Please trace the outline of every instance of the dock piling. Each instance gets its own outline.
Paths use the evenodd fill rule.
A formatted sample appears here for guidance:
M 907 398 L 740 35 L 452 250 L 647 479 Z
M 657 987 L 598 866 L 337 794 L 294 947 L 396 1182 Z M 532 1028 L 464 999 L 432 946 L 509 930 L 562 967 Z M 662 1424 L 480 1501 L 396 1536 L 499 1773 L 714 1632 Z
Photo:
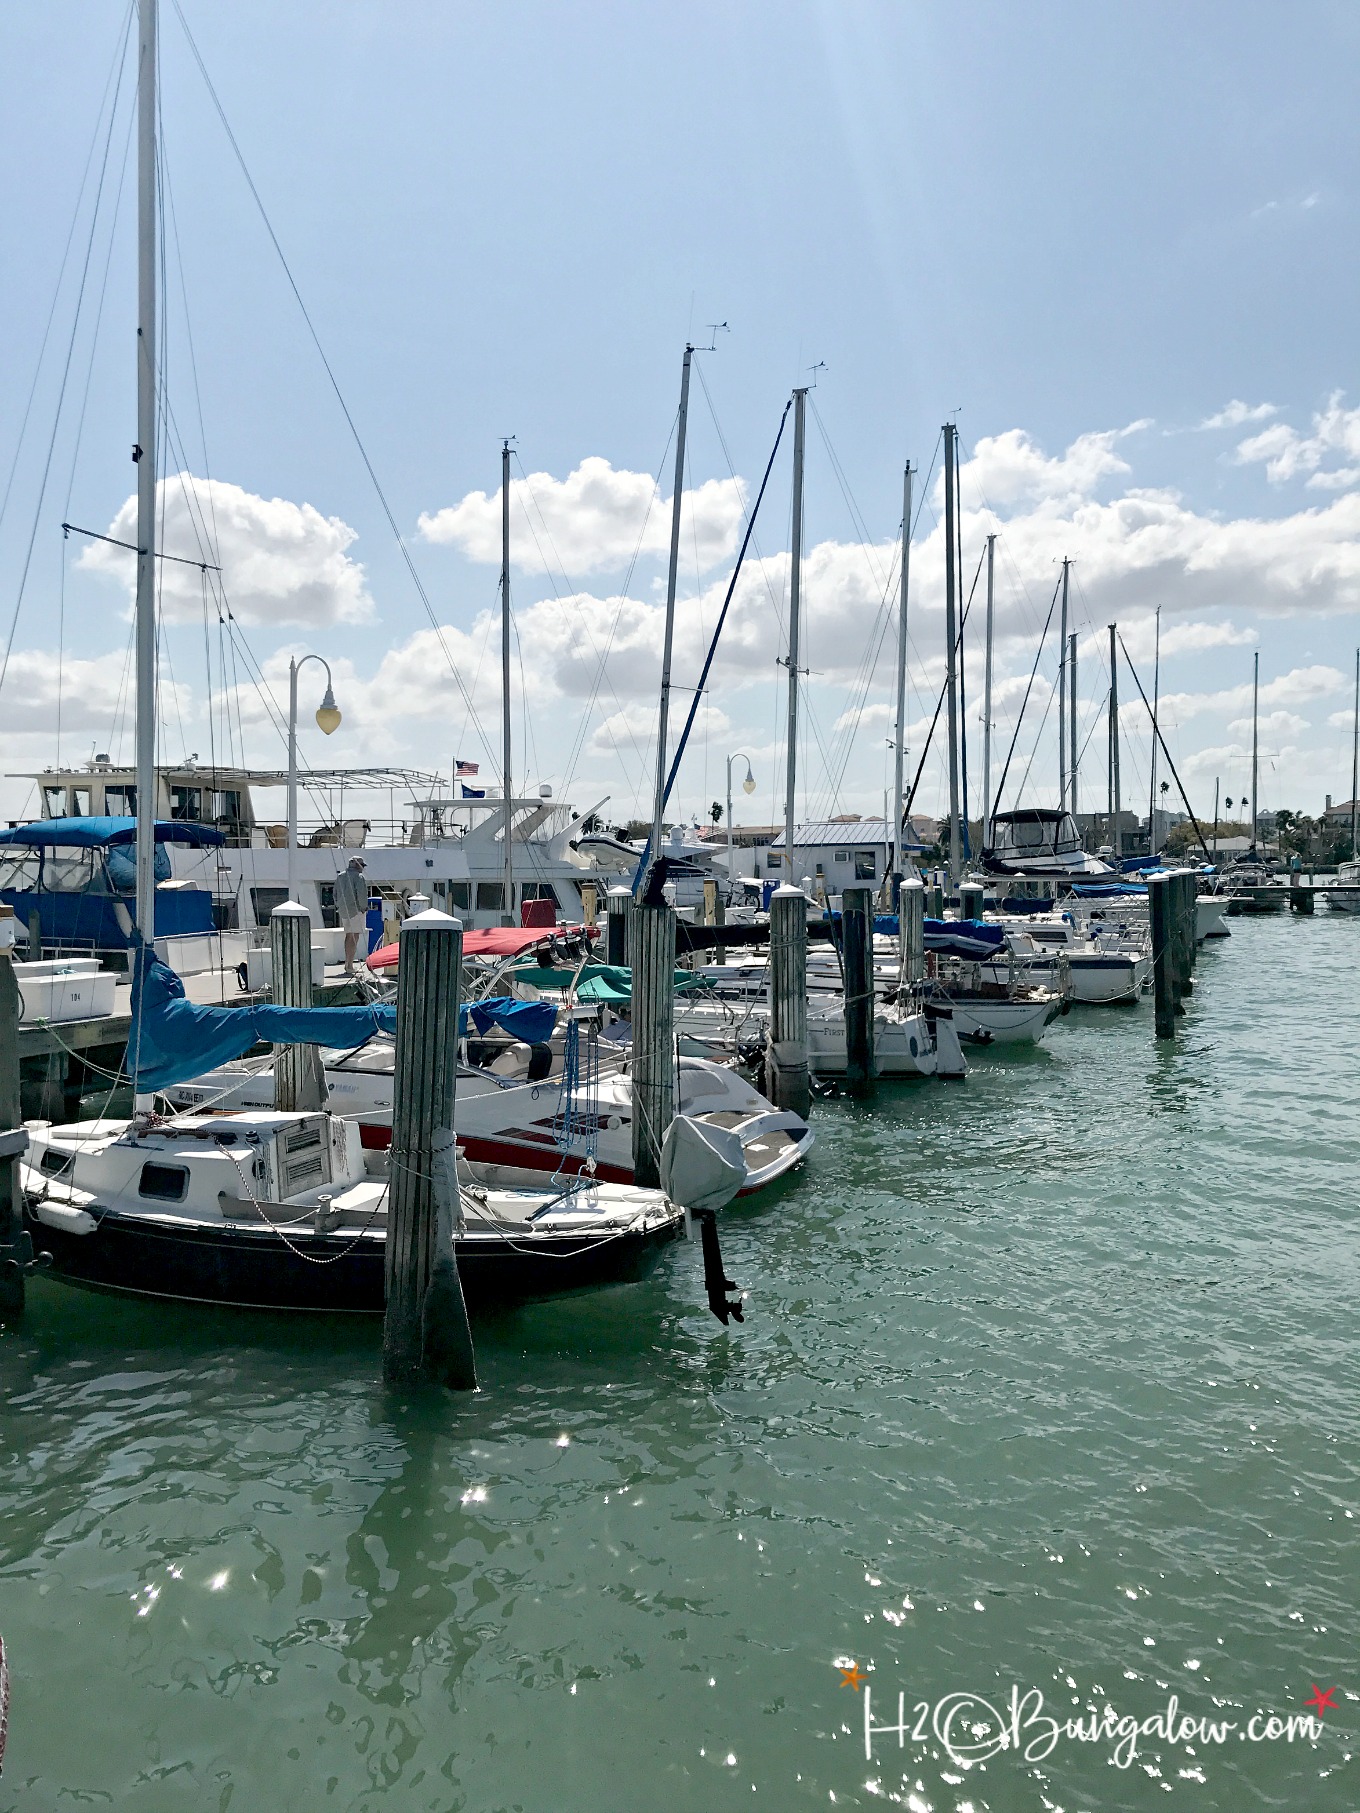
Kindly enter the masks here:
M 872 935 L 873 913 L 872 890 L 866 886 L 846 886 L 842 889 L 840 922 L 844 981 L 844 1016 L 846 1043 L 846 1083 L 849 1094 L 862 1098 L 872 1094 L 877 1075 L 874 1048 L 874 1003 Z
M 971 881 L 959 884 L 959 915 L 961 920 L 977 920 L 983 917 L 985 898 L 985 889 L 982 883 Z
M 665 902 L 639 904 L 632 909 L 629 936 L 632 958 L 632 1053 L 633 1095 L 632 1150 L 635 1182 L 643 1187 L 660 1187 L 662 1143 L 675 1114 L 674 977 L 676 958 L 675 910 Z
M 407 919 L 403 925 L 401 974 L 398 988 L 392 1142 L 390 1152 L 383 1369 L 388 1382 L 403 1383 L 423 1378 L 456 1389 L 476 1389 L 475 1359 L 454 1246 L 460 1210 L 454 1161 L 455 1100 L 463 927 L 458 919 L 433 909 Z
M 598 884 L 592 880 L 581 881 L 580 890 L 582 905 L 582 923 L 588 929 L 595 929 L 598 918 L 599 894 Z
M 920 983 L 924 978 L 924 947 L 925 887 L 918 877 L 903 879 L 898 896 L 900 971 L 902 980 L 909 985 Z
M 311 918 L 307 909 L 295 901 L 284 901 L 270 913 L 271 994 L 274 1005 L 310 1010 L 312 1003 L 311 948 Z M 326 1094 L 324 1077 L 316 1045 L 276 1045 L 274 1049 L 274 1082 L 275 1108 L 282 1112 L 315 1111 L 325 1106 Z
M 1176 962 L 1174 920 L 1175 876 L 1168 875 L 1150 879 L 1148 885 L 1149 918 L 1153 958 L 1155 1036 L 1160 1040 L 1174 1037 L 1177 1000 L 1175 982 Z
M 628 936 L 629 918 L 632 908 L 632 892 L 627 886 L 610 887 L 607 896 L 606 960 L 611 967 L 626 967 L 628 963 Z
M 771 1015 L 766 1052 L 766 1094 L 777 1108 L 806 1117 L 810 1107 L 807 1046 L 807 898 L 799 888 L 785 883 L 771 895 L 769 920 L 770 942 L 769 986 Z
M 19 1020 L 19 990 L 11 962 L 8 956 L 0 957 L 0 1316 L 21 1315 L 25 1302 L 22 1197 L 19 1174 L 19 1156 L 28 1141 L 21 1124 L 18 1024 Z
M 706 927 L 721 927 L 725 925 L 725 904 L 716 878 L 706 878 L 703 883 L 704 893 L 704 923 Z M 720 942 L 715 947 L 714 961 L 719 964 L 726 963 L 726 945 Z

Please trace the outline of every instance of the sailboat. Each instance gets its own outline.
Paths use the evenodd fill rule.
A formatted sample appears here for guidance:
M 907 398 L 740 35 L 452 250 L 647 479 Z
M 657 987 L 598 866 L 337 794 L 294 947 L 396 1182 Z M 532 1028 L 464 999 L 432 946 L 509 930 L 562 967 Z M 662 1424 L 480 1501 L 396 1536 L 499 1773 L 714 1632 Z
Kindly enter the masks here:
M 123 1293 L 234 1306 L 383 1312 L 387 1184 L 368 1176 L 358 1124 L 337 1115 L 278 1106 L 225 1114 L 156 1114 L 151 1053 L 194 1063 L 194 1053 L 223 1045 L 242 1053 L 258 1038 L 257 1015 L 292 1013 L 289 1031 L 261 1020 L 284 1043 L 329 1044 L 352 1028 L 366 1038 L 384 1027 L 382 1009 L 256 1010 L 196 1007 L 184 999 L 183 983 L 156 955 L 156 635 L 154 578 L 156 551 L 156 242 L 157 0 L 139 0 L 138 163 L 138 499 L 137 506 L 135 927 L 133 1023 L 127 1054 L 137 1103 L 134 1118 L 55 1126 L 30 1123 L 30 1153 L 20 1169 L 26 1227 L 57 1278 Z M 659 1191 L 583 1177 L 548 1183 L 484 1171 L 478 1180 L 460 1180 L 455 1253 L 467 1301 L 534 1295 L 640 1275 L 683 1230 L 684 1211 Z M 509 755 L 505 758 L 505 880 L 511 880 Z

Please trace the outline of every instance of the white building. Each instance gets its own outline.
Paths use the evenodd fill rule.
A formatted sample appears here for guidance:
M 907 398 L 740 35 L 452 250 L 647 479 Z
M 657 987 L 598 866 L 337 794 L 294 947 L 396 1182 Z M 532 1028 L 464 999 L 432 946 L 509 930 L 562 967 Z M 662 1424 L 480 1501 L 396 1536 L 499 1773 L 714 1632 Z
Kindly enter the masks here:
M 890 871 L 894 832 L 890 821 L 881 818 L 840 818 L 808 822 L 795 827 L 792 867 L 785 864 L 785 842 L 782 830 L 765 851 L 752 853 L 763 857 L 763 868 L 751 871 L 778 883 L 788 881 L 798 884 L 808 877 L 828 895 L 838 894 L 844 886 L 859 883 L 879 888 Z M 919 851 L 925 847 L 914 840 L 904 843 L 905 851 Z

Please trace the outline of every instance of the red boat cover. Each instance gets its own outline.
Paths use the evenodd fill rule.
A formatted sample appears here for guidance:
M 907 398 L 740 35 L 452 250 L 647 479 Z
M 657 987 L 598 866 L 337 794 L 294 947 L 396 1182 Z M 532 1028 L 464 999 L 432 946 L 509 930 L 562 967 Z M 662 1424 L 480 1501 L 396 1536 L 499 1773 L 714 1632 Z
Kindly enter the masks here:
M 580 937 L 587 928 L 580 927 L 528 928 L 503 927 L 464 931 L 463 948 L 465 955 L 510 957 L 520 955 L 545 943 L 550 936 Z M 396 966 L 399 956 L 399 943 L 384 946 L 374 951 L 367 959 L 367 965 L 371 970 L 378 971 Z M 599 937 L 598 928 L 588 930 L 587 935 L 593 939 Z

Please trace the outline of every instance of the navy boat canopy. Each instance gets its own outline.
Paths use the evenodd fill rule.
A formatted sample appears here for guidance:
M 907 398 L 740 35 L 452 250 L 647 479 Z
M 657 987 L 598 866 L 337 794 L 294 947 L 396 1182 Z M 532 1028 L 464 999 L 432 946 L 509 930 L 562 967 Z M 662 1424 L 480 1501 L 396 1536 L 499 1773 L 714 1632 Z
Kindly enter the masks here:
M 0 831 L 0 845 L 80 847 L 89 848 L 134 843 L 136 836 L 136 820 L 128 817 L 82 816 L 40 820 Z M 174 843 L 194 848 L 221 846 L 225 841 L 225 834 L 215 827 L 184 821 L 156 821 L 154 829 L 156 844 Z
M 929 917 L 924 920 L 924 948 L 938 954 L 972 960 L 993 958 L 1000 954 L 1005 938 L 1004 928 L 980 920 L 940 920 Z

